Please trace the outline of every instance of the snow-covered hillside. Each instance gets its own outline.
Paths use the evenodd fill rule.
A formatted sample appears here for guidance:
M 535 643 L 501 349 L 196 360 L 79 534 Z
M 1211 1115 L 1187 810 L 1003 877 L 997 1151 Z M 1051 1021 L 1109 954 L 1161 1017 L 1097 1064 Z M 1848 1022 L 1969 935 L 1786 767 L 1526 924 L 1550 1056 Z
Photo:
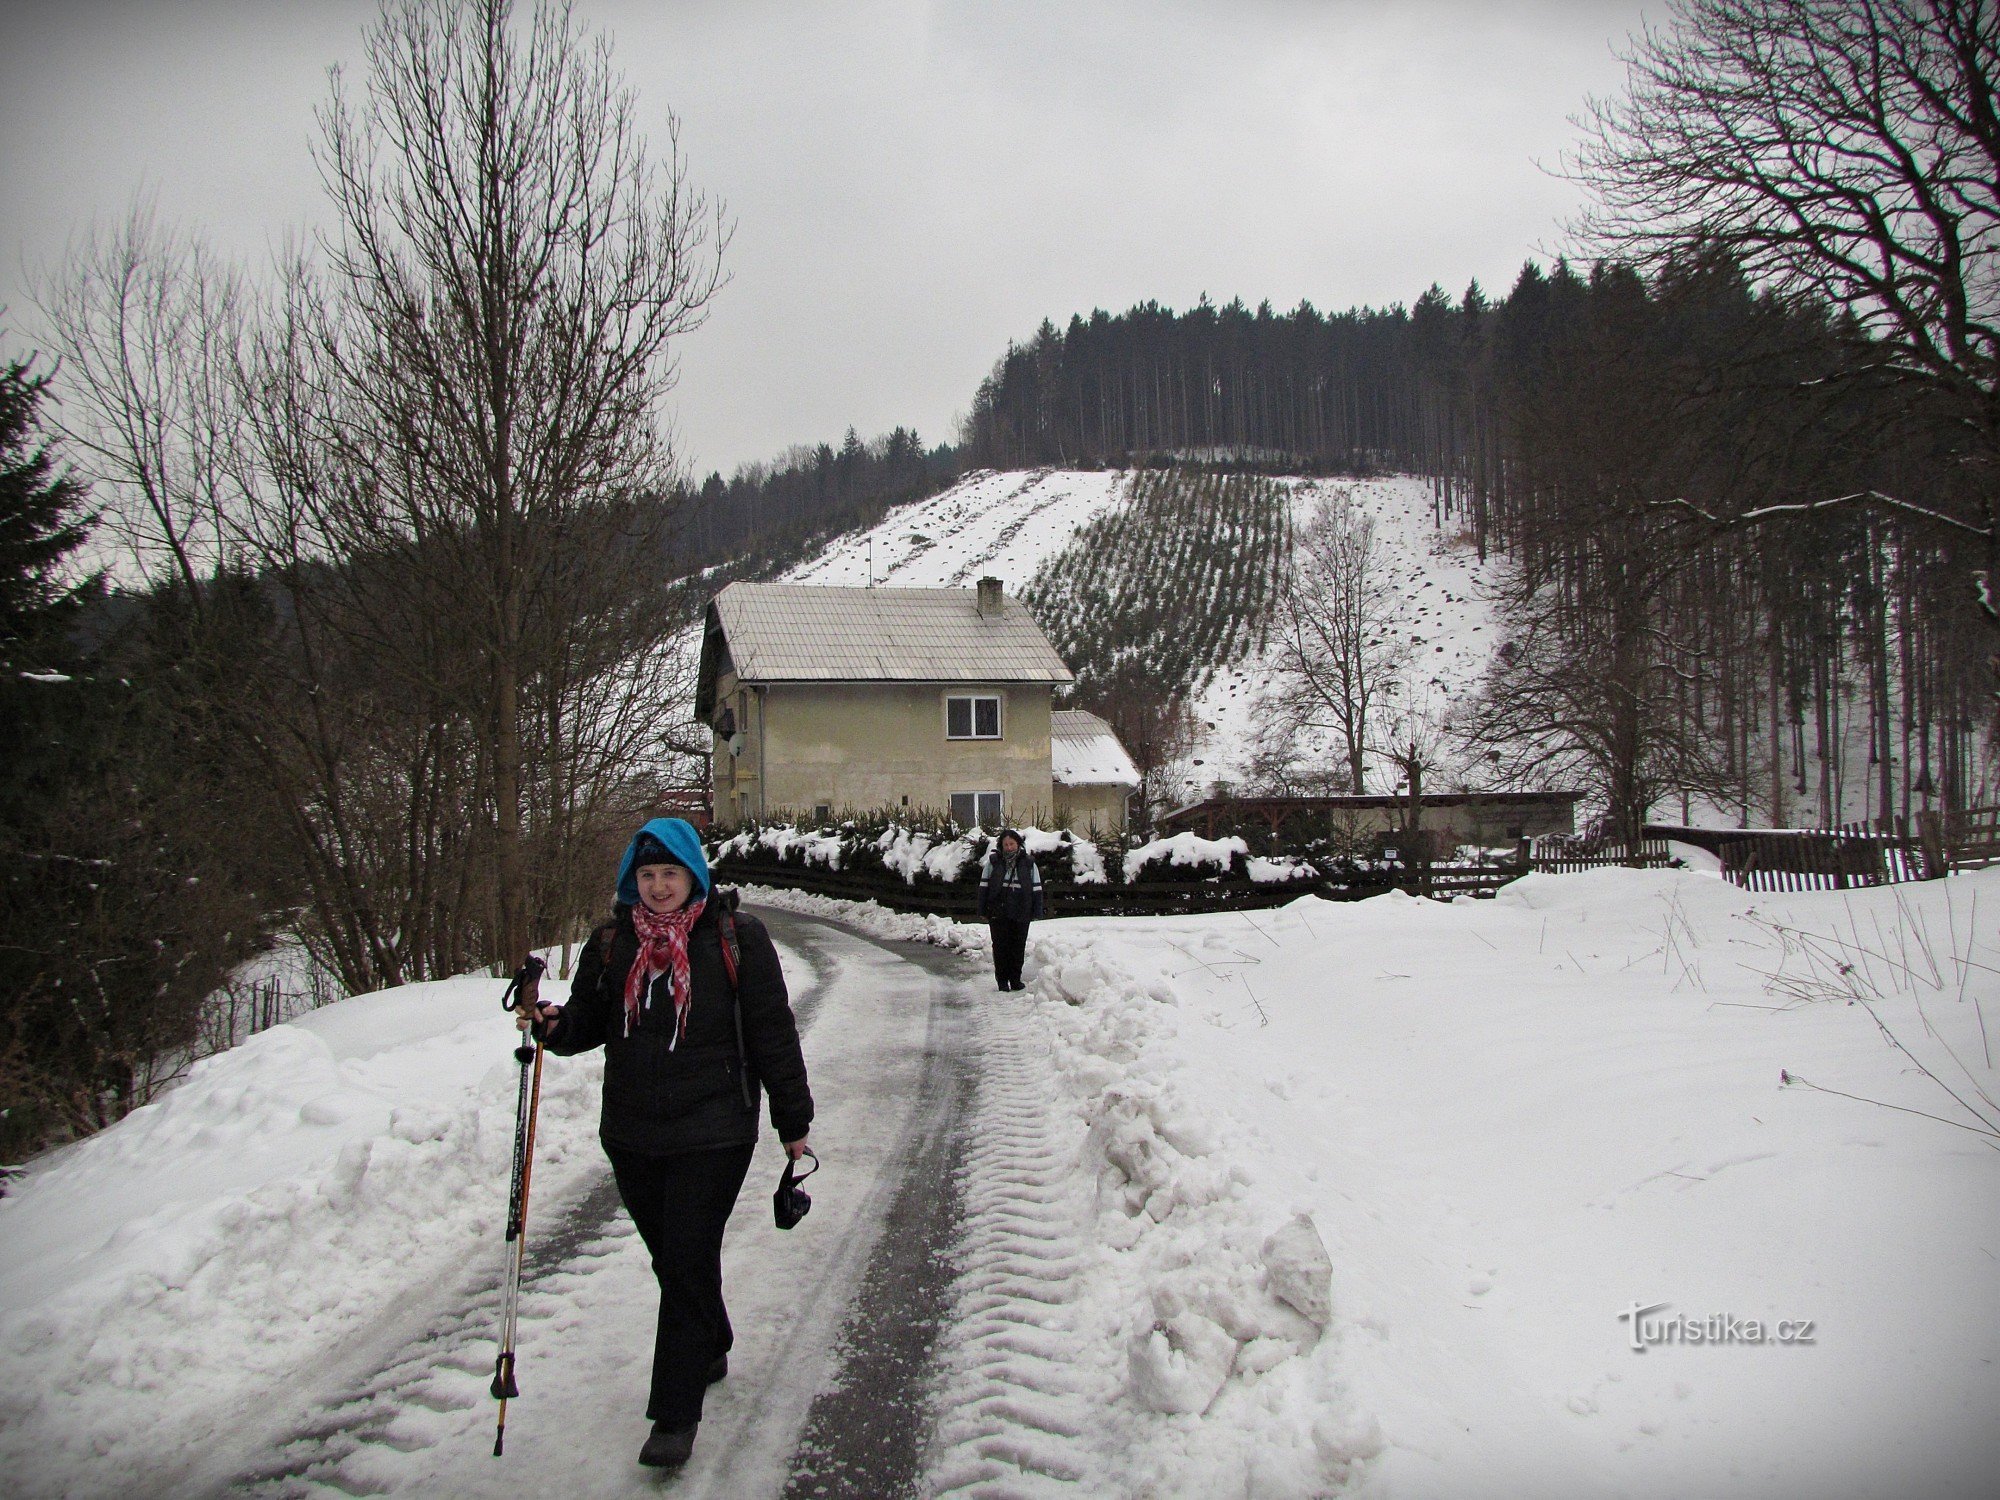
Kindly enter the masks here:
M 786 573 L 779 581 L 844 586 L 969 587 L 981 576 L 997 576 L 1015 593 L 1045 560 L 1066 546 L 1075 532 L 1122 497 L 1128 476 L 1122 471 L 1083 472 L 1039 470 L 1019 472 L 979 471 L 934 497 L 895 509 L 875 526 L 840 538 L 816 558 Z
M 1331 494 L 1345 492 L 1358 510 L 1372 517 L 1392 600 L 1392 629 L 1410 645 L 1413 683 L 1429 690 L 1441 710 L 1474 694 L 1499 640 L 1490 595 L 1507 563 L 1496 555 L 1482 563 L 1469 539 L 1456 536 L 1435 525 L 1430 482 L 1410 475 L 1364 480 L 1292 480 L 1294 523 L 1302 521 Z M 1221 665 L 1196 698 L 1193 708 L 1201 737 L 1194 754 L 1201 762 L 1195 782 L 1242 781 L 1258 737 L 1261 695 L 1272 677 L 1268 654 Z M 1329 743 L 1309 748 L 1332 758 L 1338 749 Z M 1383 780 L 1370 790 L 1389 790 Z

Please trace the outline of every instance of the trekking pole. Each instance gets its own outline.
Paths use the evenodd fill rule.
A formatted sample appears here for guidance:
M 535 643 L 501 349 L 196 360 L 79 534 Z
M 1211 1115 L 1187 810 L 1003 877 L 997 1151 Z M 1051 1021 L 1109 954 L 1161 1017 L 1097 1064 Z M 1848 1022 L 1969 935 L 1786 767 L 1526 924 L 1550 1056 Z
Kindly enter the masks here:
M 506 1236 L 509 1250 L 498 1354 L 490 1393 L 500 1401 L 494 1456 L 502 1456 L 507 1399 L 520 1395 L 515 1379 L 515 1342 L 520 1286 L 525 1254 L 525 1231 L 544 1048 L 538 1039 L 531 1044 L 526 1033 L 513 1053 L 521 1068 Z M 532 954 L 514 976 L 502 998 L 504 1010 L 525 1008 L 532 1017 L 537 1006 L 539 980 L 547 965 Z

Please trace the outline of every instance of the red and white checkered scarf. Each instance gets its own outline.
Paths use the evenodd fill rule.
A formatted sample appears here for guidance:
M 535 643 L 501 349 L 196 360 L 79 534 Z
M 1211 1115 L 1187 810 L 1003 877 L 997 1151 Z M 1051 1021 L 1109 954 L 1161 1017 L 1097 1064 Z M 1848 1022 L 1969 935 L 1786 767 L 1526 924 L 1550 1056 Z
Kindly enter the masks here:
M 625 1033 L 629 1037 L 638 1027 L 642 1002 L 655 974 L 670 972 L 675 1021 L 668 1048 L 673 1051 L 684 1034 L 691 997 L 691 981 L 688 934 L 705 907 L 705 897 L 691 902 L 672 912 L 656 915 L 641 903 L 632 909 L 633 922 L 640 946 L 628 973 L 624 995 Z

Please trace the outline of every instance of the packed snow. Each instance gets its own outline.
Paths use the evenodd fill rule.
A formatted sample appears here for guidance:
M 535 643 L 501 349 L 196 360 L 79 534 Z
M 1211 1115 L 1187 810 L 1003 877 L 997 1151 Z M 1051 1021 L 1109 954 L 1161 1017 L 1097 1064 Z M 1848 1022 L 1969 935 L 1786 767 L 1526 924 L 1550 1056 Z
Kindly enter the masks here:
M 1027 994 L 995 997 L 970 961 L 988 1083 L 967 1128 L 966 1222 L 929 1474 L 934 1493 L 1289 1496 L 1983 1494 L 2000 1455 L 2000 1168 L 1990 1047 L 2000 1024 L 2000 870 L 1869 891 L 1754 896 L 1692 871 L 1609 871 L 1522 879 L 1488 902 L 1442 905 L 1404 896 L 1195 917 L 1045 921 L 1034 927 Z M 119 1125 L 39 1165 L 0 1206 L 1 1463 L 20 1494 L 108 1494 L 219 1483 L 213 1463 L 373 1326 L 497 1263 L 515 1078 L 496 980 L 469 978 L 350 1000 L 259 1035 Z M 490 1460 L 479 1341 L 410 1384 L 381 1440 L 347 1454 L 337 1482 L 392 1493 L 485 1494 L 513 1474 L 558 1482 L 580 1462 L 618 1492 L 615 1421 L 524 1398 L 505 1475 Z M 529 1299 L 543 1381 L 637 1380 L 645 1327 L 643 1250 L 613 1238 Z M 814 1029 L 813 1062 L 840 1055 L 847 1097 L 828 1101 L 845 1151 L 888 1148 L 883 1106 L 924 1048 L 893 957 L 874 950 Z M 595 1173 L 596 1062 L 554 1061 L 544 1081 L 537 1200 L 553 1225 Z M 982 929 L 783 892 L 768 901 L 880 934 L 982 953 Z M 745 1345 L 799 1407 L 837 1367 L 830 1317 L 811 1341 Z M 802 1243 L 732 1239 L 759 1288 Z M 617 1327 L 617 1358 L 572 1330 Z M 754 1492 L 783 1487 L 768 1455 Z
M 35 1164 L 0 1203 L 0 1490 L 12 1497 L 213 1494 L 252 1473 L 294 1474 L 266 1493 L 396 1493 L 413 1495 L 628 1494 L 633 1486 L 657 1297 L 643 1247 L 618 1213 L 523 1297 L 520 1401 L 510 1403 L 506 1459 L 491 1458 L 495 1404 L 488 1396 L 519 1070 L 498 979 L 473 976 L 349 999 L 278 1027 L 197 1066 L 177 1089 L 100 1134 Z M 737 1339 L 732 1380 L 716 1390 L 684 1491 L 777 1494 L 812 1396 L 832 1378 L 840 1317 L 876 1239 L 901 1131 L 920 1090 L 932 980 L 885 950 L 851 940 L 837 947 L 832 974 L 795 951 L 783 955 L 795 992 L 814 991 L 801 1017 L 820 1107 L 813 1134 L 826 1163 L 812 1217 L 791 1235 L 773 1230 L 767 1189 L 778 1174 L 776 1141 L 766 1131 L 725 1250 Z M 602 1057 L 548 1058 L 542 1080 L 529 1244 L 538 1253 L 609 1188 L 597 1132 Z
M 517 1076 L 497 980 L 469 977 L 353 998 L 279 1025 L 195 1066 L 178 1089 L 33 1169 L 0 1204 L 0 1343 L 11 1377 L 0 1384 L 0 1466 L 32 1493 L 116 1494 L 132 1475 L 167 1473 L 225 1435 L 266 1393 L 410 1290 L 450 1275 L 504 1214 Z M 542 1092 L 538 1179 L 546 1201 L 561 1201 L 594 1158 L 600 1058 L 548 1070 Z

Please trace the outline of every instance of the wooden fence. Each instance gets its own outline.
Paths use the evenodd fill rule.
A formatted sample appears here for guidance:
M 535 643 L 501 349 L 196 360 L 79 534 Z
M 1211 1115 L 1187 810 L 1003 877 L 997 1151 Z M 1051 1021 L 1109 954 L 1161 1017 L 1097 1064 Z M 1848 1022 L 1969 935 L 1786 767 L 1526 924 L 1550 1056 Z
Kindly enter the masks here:
M 1822 831 L 1750 831 L 1719 843 L 1717 850 L 1724 876 L 1742 888 L 1755 891 L 1800 891 L 1862 888 L 1937 877 L 1946 873 L 1952 864 L 1948 850 L 1931 829 L 1913 832 L 1906 820 L 1894 820 L 1886 826 L 1855 822 Z
M 1675 858 L 1665 839 L 1643 839 L 1636 845 L 1617 843 L 1594 846 L 1579 846 L 1574 841 L 1559 839 L 1537 840 L 1516 858 L 1533 872 L 1561 874 L 1608 868 L 1666 868 L 1673 864 Z
M 2000 805 L 1969 809 L 1949 815 L 1945 820 L 1950 862 L 1953 869 L 1981 868 L 2000 862 Z

